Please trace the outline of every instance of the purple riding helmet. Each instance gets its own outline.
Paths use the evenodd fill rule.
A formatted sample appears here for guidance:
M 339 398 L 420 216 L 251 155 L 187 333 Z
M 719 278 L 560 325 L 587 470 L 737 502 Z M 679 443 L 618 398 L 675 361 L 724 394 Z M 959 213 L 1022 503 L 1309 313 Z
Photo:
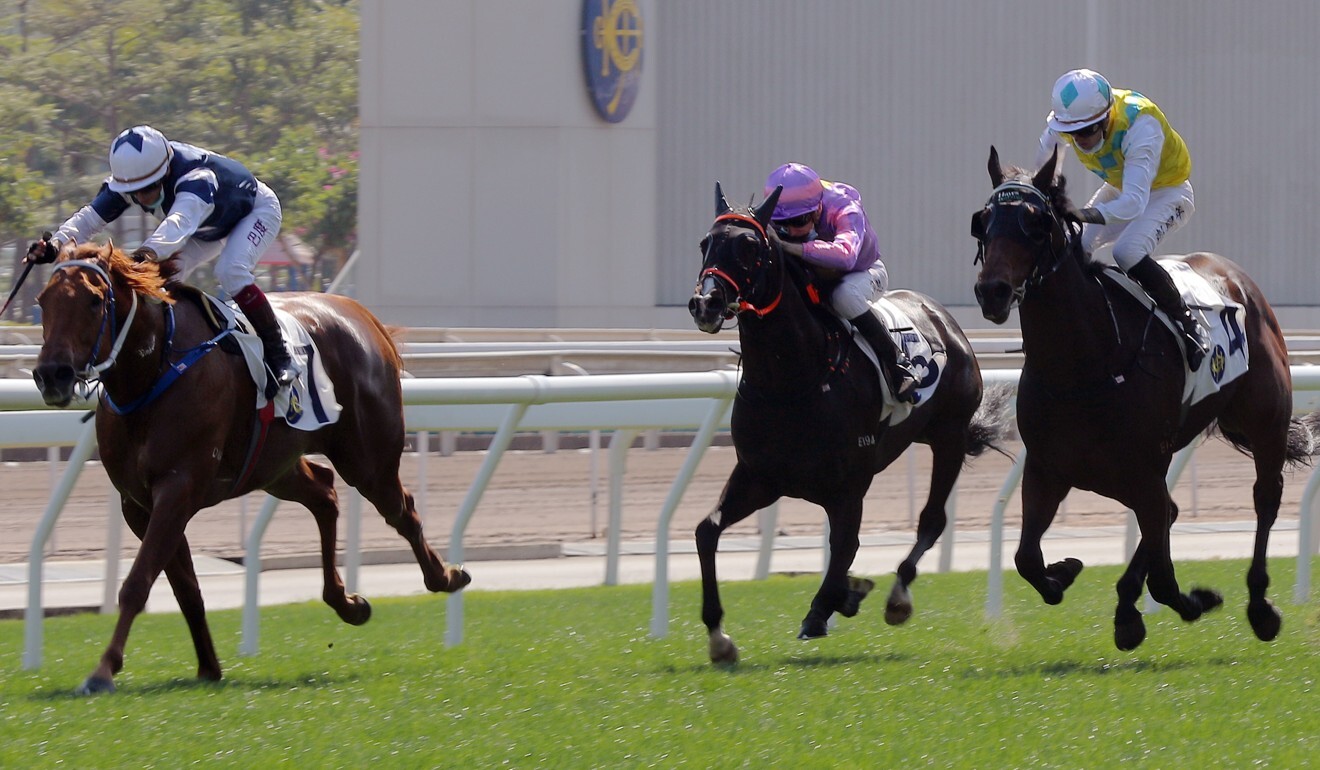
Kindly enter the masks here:
M 764 195 L 768 196 L 780 185 L 783 189 L 772 217 L 775 221 L 791 219 L 813 211 L 821 204 L 824 189 L 821 179 L 817 173 L 808 166 L 798 163 L 787 163 L 774 170 L 768 177 L 765 184 Z

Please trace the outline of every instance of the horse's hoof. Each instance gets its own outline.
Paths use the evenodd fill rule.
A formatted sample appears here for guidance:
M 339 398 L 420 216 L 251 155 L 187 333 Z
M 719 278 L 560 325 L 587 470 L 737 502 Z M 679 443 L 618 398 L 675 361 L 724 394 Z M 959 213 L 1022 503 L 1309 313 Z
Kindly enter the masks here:
M 1075 558 L 1067 558 L 1061 561 L 1050 564 L 1046 569 L 1046 575 L 1059 582 L 1061 592 L 1071 586 L 1084 567 L 1083 563 Z
M 809 618 L 804 620 L 797 638 L 800 640 L 811 640 L 828 636 L 827 624 L 824 620 L 820 620 Z
M 910 593 L 902 581 L 898 580 L 894 585 L 887 600 L 885 608 L 884 619 L 887 624 L 893 626 L 902 624 L 909 620 L 913 612 L 913 607 Z
M 858 613 L 861 601 L 874 589 L 875 585 L 874 581 L 866 578 L 860 578 L 849 576 L 848 581 L 849 586 L 843 603 L 838 612 L 845 617 L 853 617 Z
M 712 663 L 718 665 L 732 665 L 737 663 L 739 658 L 739 652 L 729 636 L 721 630 L 710 633 L 709 644 L 709 656 Z
M 1115 625 L 1114 639 L 1116 647 L 1122 651 L 1130 651 L 1135 649 L 1145 640 L 1146 630 L 1143 620 L 1138 616 L 1134 621 Z
M 472 582 L 471 574 L 463 567 L 460 566 L 451 568 L 448 572 L 448 585 L 443 591 L 453 593 L 460 591 Z
M 76 695 L 82 696 L 106 693 L 114 693 L 116 689 L 112 679 L 93 676 L 89 676 L 75 691 Z
M 1223 603 L 1222 595 L 1218 592 L 1211 589 L 1195 588 L 1190 591 L 1190 595 L 1200 603 L 1203 613 L 1207 613 L 1219 608 Z
M 887 624 L 893 626 L 901 625 L 908 621 L 913 613 L 913 608 L 911 604 L 902 605 L 891 603 L 887 603 L 884 615 L 884 619 Z
M 1268 600 L 1262 600 L 1258 602 L 1250 602 L 1248 606 L 1248 618 L 1254 633 L 1262 641 L 1273 641 L 1280 632 L 1282 624 L 1282 616 L 1278 609 Z
M 372 610 L 369 601 L 364 597 L 358 594 L 347 595 L 348 604 L 344 612 L 340 613 L 341 620 L 351 625 L 358 626 L 364 625 L 371 618 Z

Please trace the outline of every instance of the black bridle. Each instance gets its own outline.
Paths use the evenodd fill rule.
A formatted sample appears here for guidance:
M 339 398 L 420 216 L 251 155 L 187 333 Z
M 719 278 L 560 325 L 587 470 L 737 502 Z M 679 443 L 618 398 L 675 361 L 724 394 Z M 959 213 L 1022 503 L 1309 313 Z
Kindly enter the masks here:
M 977 214 L 972 227 L 972 235 L 979 242 L 974 264 L 983 263 L 987 244 L 992 238 L 1007 237 L 1032 245 L 1036 255 L 1031 272 L 1021 286 L 1014 287 L 1010 309 L 1021 304 L 1028 287 L 1039 284 L 1058 269 L 1067 255 L 1079 245 L 1080 228 L 1075 231 L 1059 218 L 1047 195 L 1029 183 L 1008 180 L 995 188 L 982 211 Z M 1044 232 L 1028 225 L 1027 218 L 1032 206 L 1038 208 L 1048 224 Z M 981 223 L 981 215 L 989 211 L 988 222 Z M 1015 212 L 1015 216 L 1009 216 L 1005 209 Z

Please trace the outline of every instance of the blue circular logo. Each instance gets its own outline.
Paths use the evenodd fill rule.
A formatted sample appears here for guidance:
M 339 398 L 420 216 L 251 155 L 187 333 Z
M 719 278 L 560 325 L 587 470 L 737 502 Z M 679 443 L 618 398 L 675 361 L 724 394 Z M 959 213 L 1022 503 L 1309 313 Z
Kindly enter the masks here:
M 636 99 L 642 72 L 643 24 L 637 0 L 584 0 L 581 32 L 583 60 L 589 94 L 597 111 L 604 120 L 614 123 L 622 121 L 629 113 Z

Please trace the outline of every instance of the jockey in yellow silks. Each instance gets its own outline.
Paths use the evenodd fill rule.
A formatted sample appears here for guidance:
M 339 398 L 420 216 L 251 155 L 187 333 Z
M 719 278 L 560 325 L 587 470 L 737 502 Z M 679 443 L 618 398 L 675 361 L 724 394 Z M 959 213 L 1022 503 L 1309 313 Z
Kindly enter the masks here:
M 1058 148 L 1074 150 L 1080 163 L 1105 181 L 1081 211 L 1071 207 L 1066 218 L 1083 225 L 1083 245 L 1089 253 L 1112 243 L 1114 262 L 1141 286 L 1181 330 L 1190 370 L 1197 371 L 1207 351 L 1205 336 L 1170 277 L 1151 256 L 1160 239 L 1184 225 L 1196 209 L 1190 178 L 1192 164 L 1186 144 L 1154 102 L 1136 91 L 1112 88 L 1102 75 L 1086 68 L 1066 72 L 1055 84 L 1052 93 L 1052 109 L 1040 138 L 1035 167 L 1041 167 Z

